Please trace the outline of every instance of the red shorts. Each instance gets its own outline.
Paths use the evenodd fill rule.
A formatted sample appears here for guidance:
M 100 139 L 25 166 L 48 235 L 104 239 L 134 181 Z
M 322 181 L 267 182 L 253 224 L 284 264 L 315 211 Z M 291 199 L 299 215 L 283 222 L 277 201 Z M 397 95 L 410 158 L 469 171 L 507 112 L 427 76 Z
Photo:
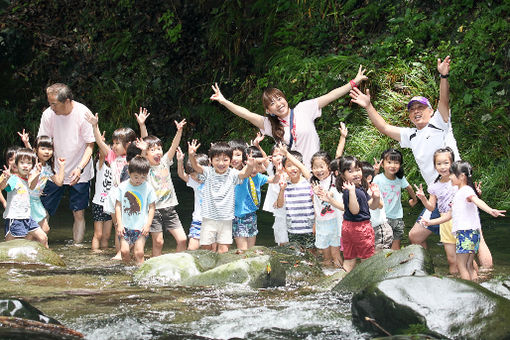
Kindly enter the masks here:
M 374 255 L 375 236 L 374 231 L 369 220 L 359 222 L 355 222 L 343 220 L 342 227 L 342 234 L 341 241 L 343 248 L 344 259 L 349 260 L 358 258 L 365 259 Z

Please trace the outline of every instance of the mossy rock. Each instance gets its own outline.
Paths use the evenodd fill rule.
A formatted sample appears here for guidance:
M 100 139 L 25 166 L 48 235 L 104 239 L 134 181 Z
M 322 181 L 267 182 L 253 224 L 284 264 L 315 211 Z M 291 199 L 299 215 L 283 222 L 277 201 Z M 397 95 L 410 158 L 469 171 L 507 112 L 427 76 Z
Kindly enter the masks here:
M 208 250 L 194 250 L 184 252 L 194 257 L 195 263 L 197 267 L 200 272 L 204 272 L 217 266 L 218 258 L 219 254 L 215 252 Z
M 182 283 L 187 286 L 224 286 L 230 283 L 234 283 L 247 285 L 253 288 L 262 288 L 278 286 L 285 286 L 285 270 L 277 260 L 269 255 L 260 255 L 262 256 L 241 258 L 235 261 L 229 262 L 195 276 L 189 278 Z
M 383 334 L 374 322 L 392 335 L 409 334 L 416 332 L 441 338 L 464 339 L 503 339 L 510 338 L 510 300 L 502 297 L 475 283 L 458 279 L 442 278 L 431 276 L 409 276 L 385 280 L 371 285 L 352 297 L 352 316 L 354 325 L 364 331 L 370 331 Z M 373 321 L 367 321 L 367 317 Z
M 5 264 L 11 264 L 13 263 L 18 264 L 39 265 L 52 266 L 65 266 L 64 262 L 60 257 L 60 256 L 51 250 L 46 248 L 38 242 L 21 239 L 18 239 L 0 243 L 0 263 Z
M 332 274 L 333 275 L 326 276 L 315 284 L 315 288 L 318 290 L 330 291 L 333 288 L 342 280 L 344 279 L 347 274 L 344 270 L 339 270 Z
M 384 250 L 376 254 L 362 263 L 358 264 L 351 272 L 347 274 L 343 280 L 338 283 L 333 289 L 335 291 L 346 292 L 358 292 L 371 284 L 391 278 L 406 276 L 422 276 L 432 274 L 434 270 L 431 256 L 424 248 L 418 245 L 411 245 L 399 250 Z
M 192 276 L 200 274 L 200 272 L 196 264 L 195 257 L 187 253 L 170 253 L 149 259 L 142 264 L 134 274 L 133 279 L 137 284 L 154 285 L 181 285 L 182 281 Z

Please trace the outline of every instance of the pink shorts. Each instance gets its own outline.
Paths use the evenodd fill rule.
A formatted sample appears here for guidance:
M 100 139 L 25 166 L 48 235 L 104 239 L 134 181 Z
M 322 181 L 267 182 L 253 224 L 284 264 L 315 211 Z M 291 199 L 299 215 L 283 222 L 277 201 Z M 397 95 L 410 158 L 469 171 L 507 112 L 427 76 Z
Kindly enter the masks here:
M 365 259 L 374 255 L 375 241 L 375 236 L 374 231 L 369 220 L 359 222 L 355 222 L 343 220 L 342 227 L 342 232 L 341 243 L 342 243 L 344 259 L 349 260 L 358 258 Z

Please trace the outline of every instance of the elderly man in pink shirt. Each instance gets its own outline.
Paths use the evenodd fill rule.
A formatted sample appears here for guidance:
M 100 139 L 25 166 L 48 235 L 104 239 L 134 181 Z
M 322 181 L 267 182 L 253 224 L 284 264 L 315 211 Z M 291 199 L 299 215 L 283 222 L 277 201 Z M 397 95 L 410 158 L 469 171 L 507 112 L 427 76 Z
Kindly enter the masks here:
M 66 158 L 66 163 L 64 185 L 60 187 L 48 180 L 41 199 L 44 206 L 51 216 L 55 213 L 65 190 L 69 190 L 70 207 L 73 212 L 74 221 L 73 226 L 73 239 L 75 244 L 81 243 L 84 237 L 85 225 L 84 210 L 88 207 L 90 186 L 90 181 L 94 175 L 91 159 L 95 140 L 92 127 L 84 118 L 86 113 L 91 111 L 85 106 L 73 100 L 73 95 L 68 85 L 57 83 L 48 87 L 46 91 L 50 107 L 44 111 L 41 119 L 38 136 L 44 135 L 52 137 L 54 142 L 54 157 L 59 158 Z

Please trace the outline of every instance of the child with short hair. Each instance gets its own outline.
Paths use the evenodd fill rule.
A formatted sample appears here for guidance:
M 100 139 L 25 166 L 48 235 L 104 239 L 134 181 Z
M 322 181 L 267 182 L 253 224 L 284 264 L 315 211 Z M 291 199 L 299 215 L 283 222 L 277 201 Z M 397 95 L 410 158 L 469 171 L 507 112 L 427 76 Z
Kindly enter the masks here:
M 48 241 L 47 236 L 38 223 L 31 218 L 31 211 L 29 189 L 29 183 L 37 179 L 35 175 L 29 177 L 30 173 L 36 162 L 36 155 L 31 149 L 25 148 L 18 149 L 15 155 L 16 173 L 11 174 L 12 166 L 4 171 L 0 177 L 0 190 L 7 190 L 7 204 L 3 216 L 5 223 L 5 240 L 7 241 L 19 238 L 34 239 L 43 245 L 48 249 Z
M 193 189 L 194 193 L 194 210 L 192 214 L 192 220 L 189 231 L 188 238 L 188 250 L 196 250 L 200 248 L 200 234 L 202 222 L 201 205 L 203 198 L 202 190 L 204 186 L 203 180 L 199 178 L 198 173 L 193 168 L 189 159 L 184 165 L 184 154 L 179 146 L 177 150 L 177 155 L 178 175 L 184 182 L 185 180 L 187 186 Z M 208 156 L 202 153 L 196 155 L 197 162 L 202 166 L 209 166 L 209 161 Z
M 6 150 L 4 154 L 4 158 L 7 165 L 6 166 L 4 165 L 5 170 L 10 168 L 10 174 L 15 174 L 17 171 L 15 163 L 15 152 L 21 148 L 20 146 L 11 146 L 6 149 Z M 7 202 L 3 195 L 3 194 L 0 189 L 0 202 L 3 206 L 5 210 L 7 203 Z
M 156 195 L 151 185 L 146 182 L 150 167 L 149 161 L 141 156 L 135 156 L 129 163 L 128 168 L 130 179 L 120 184 L 117 191 L 118 196 L 116 201 L 115 208 L 117 223 L 117 235 L 119 239 L 122 259 L 125 263 L 129 263 L 130 259 L 130 249 L 133 248 L 134 257 L 137 265 L 141 265 L 144 261 L 144 248 L 146 239 L 148 236 L 155 210 Z
M 290 242 L 296 242 L 300 244 L 305 248 L 313 251 L 315 242 L 315 238 L 313 233 L 315 228 L 315 214 L 313 202 L 313 193 L 311 185 L 302 175 L 300 167 L 294 163 L 290 157 L 286 156 L 287 154 L 291 155 L 302 164 L 303 156 L 298 151 L 286 151 L 285 147 L 280 148 L 285 155 L 282 160 L 282 163 L 288 176 L 288 181 L 280 181 L 280 190 L 277 201 L 277 207 L 281 208 L 285 205 L 286 211 L 287 229 Z
M 267 183 L 278 183 L 279 179 L 278 171 L 281 171 L 281 165 L 274 176 L 268 176 L 261 174 L 267 170 L 264 165 L 265 159 L 261 151 L 256 146 L 250 146 L 245 151 L 246 154 L 255 159 L 254 167 L 249 176 L 243 180 L 243 182 L 237 185 L 235 189 L 235 209 L 232 233 L 236 243 L 237 248 L 242 251 L 250 248 L 254 246 L 256 242 L 256 235 L 258 234 L 257 221 L 257 216 L 256 211 L 259 209 L 261 196 L 261 187 Z
M 212 243 L 218 243 L 217 253 L 223 253 L 227 252 L 232 241 L 232 221 L 234 217 L 235 203 L 234 198 L 235 186 L 241 183 L 243 179 L 247 178 L 253 170 L 254 166 L 254 159 L 248 155 L 247 163 L 241 171 L 230 167 L 233 154 L 233 150 L 227 143 L 221 142 L 212 144 L 209 153 L 209 159 L 212 166 L 203 166 L 197 163 L 196 152 L 200 145 L 195 139 L 191 143 L 188 142 L 189 155 L 192 167 L 199 174 L 203 175 L 204 181 L 202 208 L 202 226 L 200 238 L 200 244 L 202 248 L 212 250 Z
M 179 145 L 186 122 L 185 118 L 181 122 L 174 121 L 177 130 L 169 150 L 163 155 L 162 142 L 157 136 L 149 136 L 143 139 L 144 144 L 138 144 L 144 151 L 145 156 L 150 164 L 150 168 L 148 181 L 156 193 L 157 199 L 156 206 L 156 210 L 150 231 L 152 239 L 152 257 L 161 256 L 164 243 L 163 233 L 165 229 L 173 236 L 176 242 L 176 252 L 181 252 L 186 250 L 187 238 L 175 207 L 179 205 L 171 176 L 170 167 L 173 163 L 173 159 Z
M 369 209 L 371 218 L 370 219 L 371 224 L 374 230 L 375 242 L 375 253 L 376 253 L 384 249 L 390 249 L 392 245 L 393 241 L 393 233 L 391 225 L 388 224 L 386 216 L 384 207 L 383 200 L 379 200 L 379 207 L 376 209 Z M 361 162 L 363 176 L 367 181 L 369 185 L 371 184 L 375 175 L 375 170 L 373 165 L 368 162 Z

